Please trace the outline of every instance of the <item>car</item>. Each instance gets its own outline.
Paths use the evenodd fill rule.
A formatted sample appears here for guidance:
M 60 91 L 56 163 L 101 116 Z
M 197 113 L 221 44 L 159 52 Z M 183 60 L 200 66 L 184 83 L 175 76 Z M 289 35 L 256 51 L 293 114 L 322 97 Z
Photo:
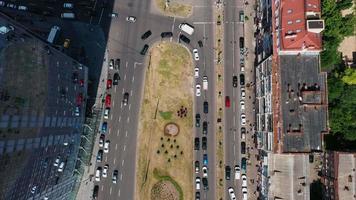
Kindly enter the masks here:
M 206 135 L 207 135 L 208 129 L 208 125 L 207 121 L 204 121 L 203 124 L 203 134 Z
M 115 68 L 114 66 L 115 70 L 120 70 L 120 67 L 121 61 L 118 57 L 115 61 Z
M 202 85 L 198 84 L 196 86 L 196 96 L 201 96 L 201 86 Z
M 58 157 L 56 158 L 54 164 L 52 164 L 56 167 L 58 167 L 60 160 L 60 156 L 56 156 Z
M 131 23 L 137 22 L 136 21 L 136 17 L 134 16 L 128 16 L 127 18 L 126 16 L 126 21 L 130 22 Z
M 209 189 L 208 186 L 208 181 L 207 177 L 203 177 L 202 180 L 204 190 L 208 190 Z
M 118 81 L 120 80 L 119 74 L 117 73 L 115 73 L 113 77 L 113 85 L 118 85 Z
M 118 170 L 114 170 L 113 173 L 112 177 L 112 181 L 115 185 L 117 183 L 118 175 Z
M 229 166 L 225 166 L 225 178 L 226 180 L 230 180 L 231 174 L 231 167 Z
M 239 46 L 240 48 L 244 48 L 244 37 L 240 37 L 239 40 Z
M 3 6 L 1 7 L 5 6 L 5 2 L 4 1 L 0 1 L 0 6 Z
M 200 177 L 196 177 L 196 190 L 200 190 L 201 181 Z
M 107 94 L 105 100 L 105 107 L 106 107 L 110 108 L 111 104 L 111 95 L 109 94 Z
M 140 53 L 141 55 L 145 55 L 147 53 L 149 46 L 150 45 L 145 44 Z
M 79 115 L 80 117 L 80 106 L 76 106 L 74 111 L 74 115 L 78 117 Z
M 190 39 L 185 36 L 186 35 L 181 34 L 179 37 L 179 42 L 182 41 L 188 44 L 190 43 Z
M 207 137 L 202 137 L 202 148 L 203 150 L 207 150 Z
M 196 192 L 195 195 L 195 200 L 200 200 L 200 192 Z
M 70 39 L 65 39 L 63 45 L 64 48 L 69 48 L 70 43 Z
M 110 16 L 109 17 L 113 18 L 117 18 L 118 17 L 118 13 L 112 13 L 108 15 Z
M 246 169 L 247 164 L 247 160 L 244 156 L 241 160 L 241 168 L 243 172 L 247 172 L 246 171 L 247 167 Z
M 104 145 L 104 153 L 109 153 L 110 142 L 111 141 L 107 140 Z
M 37 189 L 37 186 L 34 186 L 32 187 L 30 192 L 33 194 L 34 194 Z
M 64 3 L 63 6 L 63 8 L 72 9 L 74 7 L 72 3 Z
M 240 100 L 240 110 L 243 111 L 245 110 L 245 104 L 244 100 Z
M 112 79 L 107 79 L 107 84 L 106 85 L 107 89 L 113 88 L 112 87 Z
M 246 128 L 245 127 L 241 127 L 241 139 L 244 140 L 245 140 L 246 136 Z
M 194 72 L 194 76 L 195 78 L 199 78 L 199 68 L 197 67 L 195 67 Z
M 207 154 L 203 154 L 203 165 L 208 165 L 208 155 Z
M 109 64 L 109 69 L 114 69 L 114 59 L 110 59 Z
M 101 134 L 99 140 L 99 146 L 101 149 L 104 145 L 105 135 L 103 134 Z
M 59 166 L 57 171 L 59 172 L 63 172 L 65 164 L 64 162 L 61 162 Z
M 207 76 L 203 76 L 203 90 L 208 90 L 208 77 Z
M 98 181 L 96 182 L 100 181 L 102 170 L 102 168 L 100 167 L 98 167 L 95 174 L 95 181 Z
M 241 72 L 244 72 L 245 70 L 244 64 L 241 64 L 240 67 Z
M 244 174 L 243 173 L 241 177 L 242 181 L 242 187 L 247 187 L 247 176 Z
M 230 106 L 230 100 L 229 96 L 226 96 L 225 99 L 225 107 L 229 108 Z
M 104 113 L 104 119 L 108 119 L 109 117 L 110 112 L 110 108 L 105 108 Z
M 84 94 L 80 93 L 77 95 L 76 102 L 77 106 L 80 106 L 82 104 L 83 100 L 83 95 Z
M 199 57 L 198 50 L 197 49 L 193 49 L 193 53 L 195 61 L 199 61 Z
M 240 74 L 240 84 L 241 86 L 245 85 L 245 78 L 244 74 Z
M 123 101 L 123 105 L 126 106 L 128 104 L 129 94 L 130 93 L 126 92 L 124 94 Z
M 76 71 L 72 73 L 72 81 L 73 83 L 77 83 L 78 81 L 79 75 L 80 74 Z
M 200 39 L 198 42 L 198 45 L 201 49 L 203 47 L 203 43 Z
M 245 154 L 246 152 L 246 143 L 245 142 L 241 142 L 241 154 Z
M 161 35 L 162 38 L 168 38 L 173 37 L 173 33 L 171 32 L 162 32 Z
M 233 76 L 233 87 L 235 87 L 236 88 L 238 84 L 238 80 L 237 76 Z
M 96 159 L 97 162 L 102 162 L 103 156 L 103 150 L 99 149 L 101 150 L 98 150 L 98 151 Z
M 243 187 L 242 190 L 242 200 L 248 200 L 247 191 L 248 191 L 246 187 Z
M 95 200 L 97 200 L 99 191 L 99 186 L 97 185 L 95 185 L 93 191 L 92 199 L 93 198 Z
M 208 177 L 208 169 L 206 165 L 205 165 L 202 167 L 203 177 Z
M 206 101 L 204 101 L 203 106 L 203 111 L 206 115 L 208 112 L 208 102 Z
M 228 191 L 230 199 L 231 200 L 236 200 L 236 196 L 232 187 L 230 187 L 229 189 L 228 187 Z
M 141 37 L 142 40 L 144 40 L 151 36 L 152 34 L 151 30 L 149 30 L 145 32 Z
M 199 150 L 200 148 L 200 139 L 197 137 L 195 137 L 194 142 L 194 150 Z
M 201 118 L 199 113 L 195 115 L 196 122 L 195 125 L 196 127 L 200 127 L 200 120 Z
M 239 20 L 240 22 L 244 22 L 245 16 L 244 15 L 244 11 L 240 11 L 239 14 Z
M 84 79 L 80 79 L 79 82 L 80 87 L 84 87 Z
M 238 180 L 240 179 L 240 170 L 241 172 L 239 165 L 235 165 L 234 169 L 235 171 L 235 179 Z
M 241 99 L 245 99 L 246 93 L 245 92 L 245 88 L 241 88 Z
M 8 8 L 16 9 L 17 7 L 15 4 L 9 3 L 7 5 Z
M 241 115 L 241 125 L 244 126 L 246 125 L 246 116 L 243 112 Z
M 107 129 L 107 122 L 103 122 L 102 125 L 101 129 L 102 133 L 106 133 Z
M 103 168 L 102 176 L 103 178 L 107 178 L 108 170 L 109 170 L 109 166 L 107 163 Z
M 195 169 L 195 173 L 199 173 L 200 171 L 200 162 L 199 161 L 195 161 L 195 165 L 194 163 Z
M 20 10 L 25 11 L 29 9 L 27 8 L 29 7 L 20 5 L 19 7 L 18 5 L 18 10 Z

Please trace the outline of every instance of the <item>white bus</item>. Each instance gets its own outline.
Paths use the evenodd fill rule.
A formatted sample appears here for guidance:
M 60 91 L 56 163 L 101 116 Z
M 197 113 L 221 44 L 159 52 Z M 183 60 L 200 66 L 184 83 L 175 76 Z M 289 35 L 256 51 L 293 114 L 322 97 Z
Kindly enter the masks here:
M 47 41 L 48 42 L 52 44 L 53 44 L 54 41 L 56 37 L 58 32 L 60 31 L 60 27 L 56 26 L 53 26 L 51 29 L 51 30 L 48 36 Z
M 190 35 L 192 35 L 194 32 L 194 27 L 191 25 L 187 23 L 181 23 L 179 26 L 180 29 L 186 33 Z

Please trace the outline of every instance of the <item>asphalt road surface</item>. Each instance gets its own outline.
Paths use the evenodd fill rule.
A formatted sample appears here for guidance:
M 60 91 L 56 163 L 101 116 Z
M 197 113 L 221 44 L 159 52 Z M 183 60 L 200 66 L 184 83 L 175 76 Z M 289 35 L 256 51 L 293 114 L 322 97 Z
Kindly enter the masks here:
M 144 75 L 145 71 L 144 56 L 140 55 L 140 51 L 145 44 L 151 45 L 155 42 L 161 40 L 160 32 L 172 31 L 174 36 L 171 40 L 178 41 L 178 37 L 181 32 L 177 27 L 183 20 L 175 18 L 163 16 L 151 11 L 151 1 L 129 0 L 121 0 L 115 2 L 113 12 L 119 13 L 119 17 L 111 20 L 107 46 L 108 50 L 109 59 L 121 58 L 121 66 L 119 71 L 121 79 L 118 86 L 115 86 L 107 92 L 112 95 L 111 112 L 108 121 L 108 130 L 105 138 L 110 140 L 110 152 L 104 155 L 103 162 L 96 165 L 95 167 L 109 165 L 109 169 L 108 178 L 101 178 L 99 184 L 99 199 L 124 199 L 122 200 L 134 199 L 135 181 L 135 160 L 137 137 L 138 112 L 140 107 Z M 199 48 L 200 60 L 195 64 L 199 66 L 201 76 L 197 81 L 201 83 L 201 77 L 207 74 L 209 81 L 209 89 L 196 99 L 195 106 L 196 112 L 201 113 L 203 119 L 209 120 L 208 141 L 208 148 L 207 153 L 209 157 L 209 191 L 201 191 L 203 199 L 215 199 L 215 152 L 214 148 L 215 144 L 214 127 L 214 107 L 215 103 L 214 94 L 214 84 L 215 80 L 214 71 L 212 9 L 213 2 L 200 1 L 193 4 L 202 4 L 194 10 L 194 14 L 186 21 L 196 27 L 193 36 L 189 36 L 191 41 L 190 45 L 185 45 L 191 50 L 198 46 L 197 41 L 202 40 L 204 44 L 204 48 Z M 113 184 L 111 180 L 112 173 L 116 168 L 119 172 L 117 184 Z M 209 101 L 209 114 L 203 114 L 203 100 Z M 151 30 L 152 34 L 149 38 L 143 41 L 140 37 L 146 30 Z M 130 94 L 128 103 L 125 107 L 122 103 L 123 95 L 126 91 Z M 129 15 L 137 18 L 136 23 L 129 23 L 124 19 Z M 202 162 L 203 152 L 196 152 L 196 158 Z M 109 70 L 109 78 L 113 78 L 114 70 Z M 202 129 L 198 129 L 196 134 L 201 136 Z M 108 16 L 109 13 L 104 13 L 103 16 Z M 102 22 L 106 23 L 104 19 Z M 195 187 L 195 180 L 193 180 Z

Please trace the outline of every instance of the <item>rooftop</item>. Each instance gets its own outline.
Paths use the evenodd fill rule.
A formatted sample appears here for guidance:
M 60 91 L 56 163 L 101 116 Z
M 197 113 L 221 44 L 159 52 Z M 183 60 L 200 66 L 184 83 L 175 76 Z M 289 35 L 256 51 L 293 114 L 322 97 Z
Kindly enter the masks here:
M 281 71 L 281 98 L 282 124 L 283 126 L 281 135 L 282 139 L 283 152 L 309 152 L 322 149 L 322 134 L 327 132 L 327 112 L 326 79 L 326 74 L 319 72 L 319 56 L 315 55 L 304 55 L 281 55 L 279 64 Z
M 337 191 L 338 195 L 338 199 L 354 199 L 356 194 L 356 156 L 355 154 L 347 153 L 339 153 L 338 164 L 338 174 L 337 178 L 338 182 L 338 186 Z

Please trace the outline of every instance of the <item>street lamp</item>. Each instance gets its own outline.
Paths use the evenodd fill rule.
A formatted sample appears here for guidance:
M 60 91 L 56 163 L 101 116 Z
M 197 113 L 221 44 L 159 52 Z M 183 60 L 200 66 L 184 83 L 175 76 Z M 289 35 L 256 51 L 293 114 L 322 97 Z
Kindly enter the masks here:
M 79 146 L 79 149 L 83 150 L 86 154 L 90 154 L 81 146 Z
M 87 140 L 89 144 L 90 142 L 90 141 L 85 135 L 81 135 L 81 138 L 83 138 Z

